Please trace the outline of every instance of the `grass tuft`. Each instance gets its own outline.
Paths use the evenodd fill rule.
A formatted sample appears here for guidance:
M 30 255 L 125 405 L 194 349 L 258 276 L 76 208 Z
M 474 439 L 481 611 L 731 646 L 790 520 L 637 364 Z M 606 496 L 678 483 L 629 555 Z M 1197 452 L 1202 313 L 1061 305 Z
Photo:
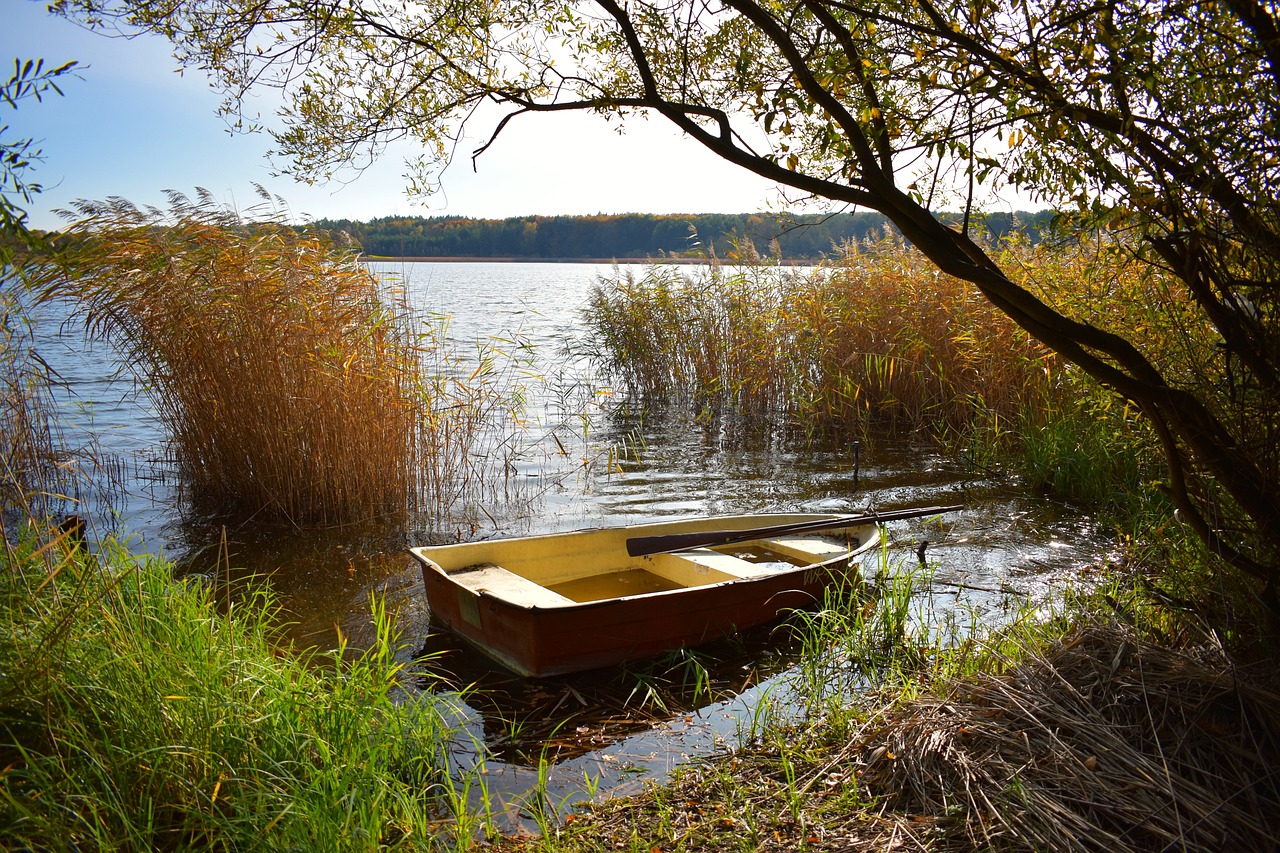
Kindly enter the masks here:
M 387 613 L 375 602 L 376 644 L 358 655 L 339 647 L 331 670 L 277 648 L 272 603 L 264 593 L 249 595 L 229 612 L 220 612 L 205 585 L 173 581 L 171 565 L 150 559 L 137 563 L 113 542 L 103 545 L 102 561 L 64 550 L 58 560 L 26 539 L 7 546 L 0 572 L 0 746 L 5 771 L 0 776 L 0 847 L 7 849 L 370 849 L 409 842 L 428 847 L 455 804 L 454 784 L 448 777 L 447 745 L 452 734 L 447 696 L 406 692 Z

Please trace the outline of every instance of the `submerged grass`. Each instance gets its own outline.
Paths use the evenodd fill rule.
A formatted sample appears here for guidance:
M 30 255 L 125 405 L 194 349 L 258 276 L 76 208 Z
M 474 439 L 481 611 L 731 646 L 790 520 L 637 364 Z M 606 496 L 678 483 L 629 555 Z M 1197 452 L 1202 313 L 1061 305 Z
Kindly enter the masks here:
M 5 546 L 0 571 L 0 834 L 4 849 L 373 849 L 388 845 L 445 846 L 455 830 L 469 833 L 468 822 L 453 822 L 460 795 L 449 775 L 450 701 L 446 694 L 407 692 L 387 614 L 375 603 L 377 642 L 359 654 L 338 648 L 332 669 L 312 665 L 308 657 L 278 650 L 271 603 L 264 593 L 246 596 L 228 612 L 217 607 L 208 587 L 174 580 L 170 565 L 150 558 L 137 563 L 116 544 L 107 542 L 97 559 L 57 541 L 28 538 Z

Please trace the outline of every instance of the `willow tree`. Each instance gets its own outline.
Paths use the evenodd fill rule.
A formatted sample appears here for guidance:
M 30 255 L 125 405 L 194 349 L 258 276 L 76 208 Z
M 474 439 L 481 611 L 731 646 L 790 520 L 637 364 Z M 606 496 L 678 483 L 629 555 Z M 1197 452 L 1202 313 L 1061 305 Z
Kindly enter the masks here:
M 424 191 L 454 150 L 463 123 L 486 101 L 507 108 L 490 129 L 490 145 L 511 122 L 531 113 L 586 111 L 621 119 L 640 113 L 661 117 L 716 155 L 801 194 L 882 212 L 943 271 L 967 280 L 1031 334 L 1141 409 L 1159 437 L 1169 464 L 1168 490 L 1185 518 L 1216 553 L 1253 580 L 1276 611 L 1280 569 L 1280 352 L 1277 348 L 1280 245 L 1280 40 L 1275 2 L 1099 0 L 417 0 L 59 0 L 57 10 L 95 26 L 159 32 L 173 41 L 179 61 L 208 71 L 233 115 L 252 88 L 278 87 L 284 104 L 271 129 L 293 174 L 312 181 L 378 153 L 390 141 L 408 137 L 422 145 L 413 188 Z M 991 181 L 1003 181 L 1077 213 L 1080 227 L 1121 229 L 1125 245 L 1171 274 L 1218 346 L 1201 356 L 1215 382 L 1195 384 L 1152 359 L 1139 338 L 1065 315 L 1017 283 L 969 226 L 974 202 Z M 959 206 L 966 215 L 947 224 L 934 213 Z

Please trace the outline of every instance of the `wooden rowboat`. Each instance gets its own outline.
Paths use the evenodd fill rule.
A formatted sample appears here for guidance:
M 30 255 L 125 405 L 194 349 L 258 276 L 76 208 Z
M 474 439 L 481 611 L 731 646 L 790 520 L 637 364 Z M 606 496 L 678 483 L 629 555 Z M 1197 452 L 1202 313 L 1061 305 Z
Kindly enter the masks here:
M 614 665 L 717 639 L 776 618 L 787 611 L 815 604 L 829 585 L 850 573 L 856 557 L 875 546 L 880 536 L 876 522 L 865 517 L 812 514 L 771 514 L 716 517 L 411 549 L 411 554 L 421 562 L 432 622 L 457 634 L 506 667 L 525 676 L 550 676 Z M 712 540 L 756 535 L 760 538 L 695 548 L 666 536 L 709 533 Z M 656 548 L 669 541 L 682 549 L 631 557 L 646 550 L 641 537 L 659 537 Z

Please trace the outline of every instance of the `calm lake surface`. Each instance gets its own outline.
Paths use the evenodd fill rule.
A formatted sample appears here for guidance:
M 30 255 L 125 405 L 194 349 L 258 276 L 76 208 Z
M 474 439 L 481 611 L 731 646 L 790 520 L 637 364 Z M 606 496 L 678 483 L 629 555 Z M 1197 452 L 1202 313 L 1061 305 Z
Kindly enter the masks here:
M 808 447 L 782 430 L 682 409 L 630 414 L 582 355 L 582 310 L 596 277 L 615 272 L 607 265 L 495 263 L 383 263 L 372 268 L 402 282 L 410 302 L 425 315 L 448 316 L 447 337 L 464 365 L 487 348 L 519 357 L 507 376 L 526 390 L 525 418 L 501 497 L 443 522 L 423 520 L 422 542 L 567 530 L 690 515 L 770 511 L 841 511 L 964 502 L 968 510 L 939 522 L 902 522 L 890 528 L 890 559 L 895 564 L 914 565 L 916 545 L 926 538 L 933 578 L 929 606 L 958 620 L 998 621 L 1009 606 L 1087 574 L 1111 547 L 1088 516 L 1021 491 L 1016 484 L 926 447 L 897 442 Z M 457 749 L 459 766 L 482 764 L 499 825 L 528 823 L 522 805 L 543 758 L 549 765 L 548 795 L 562 807 L 591 794 L 619 793 L 664 776 L 678 764 L 737 742 L 764 697 L 785 704 L 787 670 L 795 656 L 783 636 L 768 629 L 701 651 L 711 692 L 680 683 L 684 670 L 664 666 L 535 682 L 514 678 L 432 629 L 418 573 L 402 551 L 403 544 L 340 531 L 324 532 L 228 527 L 222 525 L 184 515 L 180 486 L 166 460 L 163 433 L 132 379 L 118 375 L 110 347 L 90 343 L 71 325 L 60 330 L 56 311 L 41 319 L 39 349 L 67 383 L 59 402 L 69 423 L 67 443 L 89 447 L 113 475 L 113 494 L 92 513 L 98 531 L 114 528 L 132 537 L 135 550 L 168 553 L 190 572 L 221 581 L 218 554 L 236 578 L 254 574 L 276 590 L 296 644 L 332 648 L 339 629 L 358 647 L 370 641 L 369 597 L 385 596 L 403 639 L 405 660 L 431 652 L 430 670 L 460 686 L 479 683 L 485 692 L 457 709 L 466 732 Z M 662 702 L 644 702 L 644 685 L 655 685 Z

